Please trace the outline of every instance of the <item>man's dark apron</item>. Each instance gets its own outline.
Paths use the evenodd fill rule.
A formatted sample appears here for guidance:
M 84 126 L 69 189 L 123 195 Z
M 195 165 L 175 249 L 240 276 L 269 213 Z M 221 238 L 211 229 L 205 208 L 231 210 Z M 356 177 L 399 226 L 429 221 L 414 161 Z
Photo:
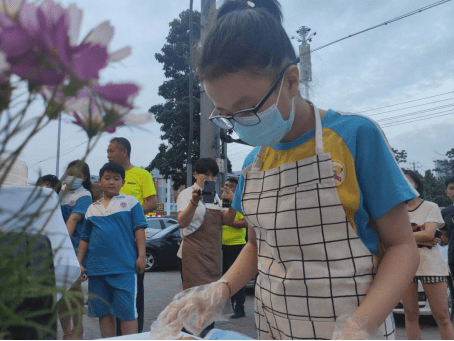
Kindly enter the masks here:
M 221 257 L 222 235 L 221 210 L 216 210 L 206 208 L 205 215 L 202 225 L 193 233 L 184 237 L 182 248 L 183 282 L 183 290 L 193 287 L 211 283 L 220 279 L 222 275 Z
M 360 239 L 348 221 L 337 192 L 330 153 L 324 153 L 321 119 L 318 108 L 314 108 L 316 119 L 316 154 L 312 157 L 283 165 L 266 171 L 260 171 L 261 163 L 260 157 L 265 149 L 261 148 L 253 164 L 243 171 L 245 182 L 242 197 L 242 206 L 245 218 L 256 232 L 258 252 L 258 275 L 255 288 L 255 319 L 260 339 L 331 339 L 337 317 L 342 314 L 351 314 L 357 308 L 368 292 L 377 269 L 377 261 Z M 394 323 L 390 314 L 378 330 L 383 338 L 394 338 Z

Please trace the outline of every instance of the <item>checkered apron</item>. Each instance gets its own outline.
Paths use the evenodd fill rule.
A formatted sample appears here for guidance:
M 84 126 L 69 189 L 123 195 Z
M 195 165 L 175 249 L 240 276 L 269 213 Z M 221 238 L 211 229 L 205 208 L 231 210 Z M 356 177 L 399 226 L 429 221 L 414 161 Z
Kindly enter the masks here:
M 324 153 L 321 121 L 318 109 L 314 107 L 316 122 L 316 156 L 283 165 L 266 171 L 260 171 L 261 164 L 260 157 L 265 149 L 261 148 L 253 164 L 243 171 L 245 182 L 242 197 L 242 208 L 247 221 L 256 230 L 258 253 L 258 274 L 255 290 L 255 317 L 259 339 L 331 339 L 336 319 L 341 314 L 351 314 L 357 308 L 368 292 L 377 269 L 377 261 L 358 237 L 347 218 L 337 192 L 330 153 Z M 381 326 L 378 333 L 387 339 L 394 338 L 394 323 L 390 314 Z

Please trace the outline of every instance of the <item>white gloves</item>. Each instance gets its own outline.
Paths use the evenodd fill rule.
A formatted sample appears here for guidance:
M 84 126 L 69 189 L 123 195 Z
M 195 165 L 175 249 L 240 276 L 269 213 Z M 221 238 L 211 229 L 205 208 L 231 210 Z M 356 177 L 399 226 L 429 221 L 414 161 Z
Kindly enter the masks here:
M 222 280 L 205 285 L 194 287 L 181 292 L 176 295 L 171 302 L 159 315 L 157 321 L 153 322 L 151 329 L 151 339 L 175 339 L 183 327 L 189 332 L 197 336 L 201 331 L 213 322 L 217 320 L 222 320 L 222 316 L 229 313 L 223 313 L 223 310 L 226 306 L 231 310 L 230 304 L 225 304 L 229 301 L 230 295 L 230 291 L 227 280 Z

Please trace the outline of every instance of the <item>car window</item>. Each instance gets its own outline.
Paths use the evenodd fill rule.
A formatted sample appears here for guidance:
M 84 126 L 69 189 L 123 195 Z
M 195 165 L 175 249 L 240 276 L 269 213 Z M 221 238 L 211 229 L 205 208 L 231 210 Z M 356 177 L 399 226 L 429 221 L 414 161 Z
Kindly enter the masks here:
M 177 223 L 177 221 L 173 220 L 166 220 L 165 222 L 164 220 L 165 227 L 167 227 L 173 225 Z
M 147 221 L 148 225 L 148 228 L 157 229 L 161 230 L 162 229 L 161 224 L 159 220 L 148 219 Z
M 168 227 L 163 230 L 159 231 L 157 234 L 153 235 L 152 239 L 153 239 L 161 238 L 169 234 L 173 234 L 175 231 L 179 231 L 179 226 L 175 224 Z
M 172 234 L 172 237 L 177 238 L 181 237 L 180 236 L 180 229 L 176 229 Z

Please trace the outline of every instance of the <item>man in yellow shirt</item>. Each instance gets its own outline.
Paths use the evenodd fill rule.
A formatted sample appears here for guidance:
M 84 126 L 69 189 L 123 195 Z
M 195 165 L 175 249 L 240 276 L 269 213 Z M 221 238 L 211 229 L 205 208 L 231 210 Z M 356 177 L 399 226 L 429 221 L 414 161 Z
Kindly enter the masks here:
M 131 147 L 130 143 L 126 138 L 118 137 L 111 140 L 107 150 L 107 155 L 109 162 L 117 163 L 123 167 L 125 171 L 125 183 L 119 192 L 124 194 L 133 196 L 138 200 L 142 207 L 144 215 L 156 209 L 158 205 L 156 191 L 151 174 L 144 169 L 132 165 L 130 161 Z M 138 316 L 138 332 L 141 333 L 143 329 L 144 313 L 144 274 L 137 273 L 137 291 L 136 304 Z M 120 324 L 117 318 L 117 336 L 121 335 Z
M 223 259 L 223 274 L 225 274 L 236 259 L 245 245 L 246 241 L 247 224 L 243 215 L 237 211 L 234 222 L 232 226 L 223 225 L 222 243 Z M 245 316 L 244 307 L 245 298 L 246 298 L 245 288 L 244 287 L 231 297 L 231 302 L 234 313 L 230 318 L 239 318 Z M 233 192 L 235 192 L 238 182 L 237 178 L 229 178 L 223 186 L 228 188 Z

